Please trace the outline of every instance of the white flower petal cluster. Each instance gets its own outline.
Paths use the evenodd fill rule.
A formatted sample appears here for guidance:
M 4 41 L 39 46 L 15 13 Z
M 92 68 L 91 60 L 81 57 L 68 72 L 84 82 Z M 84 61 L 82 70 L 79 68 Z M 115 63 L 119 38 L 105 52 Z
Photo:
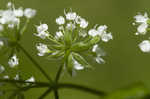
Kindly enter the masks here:
M 8 9 L 4 10 L 0 10 L 0 25 L 5 25 L 5 24 L 8 25 L 9 28 L 13 28 L 18 25 L 20 24 L 20 18 L 24 17 L 25 16 L 27 18 L 31 18 L 35 16 L 36 12 L 36 10 L 29 8 L 28 8 L 24 10 L 23 9 L 22 7 L 16 8 L 18 9 L 14 8 L 14 4 L 10 2 L 7 4 Z M 0 31 L 3 30 L 2 27 L 3 26 L 0 26 Z
M 146 40 L 142 41 L 139 45 L 140 48 L 142 52 L 150 52 L 150 41 L 149 40 Z
M 103 25 L 99 26 L 96 30 L 96 27 L 94 27 L 94 28 L 89 30 L 88 33 L 89 35 L 93 37 L 98 36 L 100 36 L 102 40 L 102 41 L 107 42 L 112 39 L 113 39 L 112 34 L 111 33 L 107 33 L 107 26 L 106 25 Z
M 102 52 L 98 44 L 97 44 L 93 46 L 92 51 L 93 52 L 97 53 L 96 54 L 96 55 L 95 59 L 97 63 L 102 64 L 100 63 L 105 63 L 105 60 L 101 57 L 106 55 L 105 54 L 103 51 Z
M 44 39 L 49 36 L 48 27 L 48 25 L 46 24 L 42 24 L 38 26 L 36 26 L 37 30 L 37 33 L 34 34 L 42 39 Z
M 65 24 L 65 18 L 62 16 L 58 16 L 60 17 L 56 18 L 56 22 L 58 25 L 62 25 Z
M 40 43 L 36 45 L 37 50 L 39 51 L 38 55 L 40 56 L 44 56 L 45 54 L 49 52 L 49 50 L 47 46 L 47 45 Z
M 58 30 L 56 31 L 54 35 L 50 33 L 47 31 L 48 27 L 47 25 L 41 24 L 41 25 L 37 27 L 37 32 L 39 33 L 35 35 L 38 36 L 42 39 L 46 39 L 46 40 L 50 41 L 49 46 L 45 45 L 47 44 L 39 43 L 36 47 L 39 52 L 38 54 L 39 56 L 43 56 L 47 53 L 48 58 L 53 59 L 59 59 L 63 60 L 64 64 L 64 65 L 69 73 L 69 74 L 73 75 L 76 69 L 77 70 L 84 70 L 85 68 L 89 68 L 91 67 L 89 63 L 86 60 L 79 52 L 83 52 L 83 53 L 87 51 L 91 52 L 91 48 L 93 53 L 92 55 L 96 61 L 96 62 L 100 63 L 104 63 L 105 62 L 101 57 L 105 55 L 99 50 L 98 44 L 100 41 L 107 42 L 112 39 L 113 39 L 112 34 L 107 32 L 107 26 L 105 25 L 101 25 L 97 27 L 97 25 L 93 28 L 89 30 L 87 28 L 89 24 L 89 22 L 85 19 L 83 18 L 75 12 L 70 11 L 66 13 L 64 13 L 64 16 L 59 16 L 55 21 L 58 26 Z
M 24 11 L 24 16 L 30 19 L 31 18 L 33 18 L 36 14 L 36 10 L 30 8 L 26 8 Z
M 137 30 L 136 35 L 142 34 L 142 35 L 146 34 L 148 26 L 147 20 L 148 22 L 149 18 L 147 13 L 146 13 L 143 15 L 139 13 L 139 14 L 134 17 L 135 21 L 134 26 L 136 24 L 140 25 L 137 27 Z
M 59 25 L 63 25 L 66 23 L 64 22 L 68 22 L 66 24 L 66 28 L 70 29 L 74 29 L 78 26 L 76 25 L 79 25 L 79 27 L 85 29 L 88 25 L 88 21 L 85 20 L 85 19 L 78 15 L 77 14 L 76 12 L 67 12 L 69 13 L 65 13 L 65 17 L 61 16 L 60 15 L 57 19 L 56 17 L 56 23 Z
M 15 66 L 19 65 L 19 60 L 15 54 L 9 59 L 8 63 L 11 68 L 15 67 Z

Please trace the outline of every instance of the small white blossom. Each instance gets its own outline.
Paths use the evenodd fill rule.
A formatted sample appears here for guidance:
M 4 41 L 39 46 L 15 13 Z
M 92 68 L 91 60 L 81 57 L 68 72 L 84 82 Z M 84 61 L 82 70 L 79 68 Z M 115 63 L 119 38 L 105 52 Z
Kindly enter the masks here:
M 49 52 L 48 46 L 47 48 L 47 45 L 40 43 L 36 45 L 37 50 L 39 51 L 38 55 L 41 56 L 45 56 L 43 55 Z
M 75 60 L 74 61 L 74 69 L 77 70 L 83 70 L 84 68 L 85 67 L 80 64 Z
M 98 44 L 97 44 L 93 46 L 92 51 L 92 52 L 96 52 L 97 48 L 98 48 Z
M 7 11 L 3 11 L 3 13 L 0 19 L 0 23 L 3 24 L 11 24 L 15 25 L 19 24 L 20 21 L 19 18 L 17 18 L 12 10 L 5 10 Z
M 86 28 L 88 26 L 88 22 L 84 19 L 82 17 L 80 24 L 81 29 L 82 28 Z
M 0 73 L 3 73 L 5 70 L 4 66 L 0 65 Z
M 35 36 L 37 36 L 43 39 L 44 39 L 49 36 L 49 34 L 47 30 L 48 30 L 48 25 L 46 24 L 42 24 L 39 26 L 37 26 L 37 32 L 39 33 L 35 33 Z
M 148 25 L 147 20 L 148 22 L 149 18 L 147 14 L 148 13 L 143 14 L 145 15 L 139 14 L 134 17 L 135 18 L 135 22 L 138 23 L 139 27 L 138 25 L 136 35 L 143 34 L 141 35 L 145 35 L 147 31 Z M 134 24 L 135 24 L 135 23 L 134 22 Z
M 88 33 L 90 36 L 94 37 L 98 35 L 100 33 L 95 29 L 90 29 Z
M 63 33 L 61 31 L 57 31 L 59 32 L 56 32 L 56 36 L 54 36 L 58 39 L 63 36 Z
M 24 16 L 26 16 L 28 18 L 33 18 L 36 14 L 36 10 L 30 8 L 26 8 L 24 11 Z
M 65 20 L 63 16 L 58 16 L 60 17 L 56 18 L 56 23 L 59 25 L 61 25 L 65 23 Z
M 108 27 L 106 25 L 102 25 L 98 27 L 97 30 L 99 33 L 99 35 L 103 34 L 105 31 L 106 33 L 106 31 Z
M 12 2 L 8 2 L 7 5 L 8 8 L 10 8 L 14 5 L 13 4 Z
M 81 18 L 82 20 L 81 16 L 76 16 L 75 22 L 78 24 L 82 23 L 81 22 Z
M 35 82 L 35 78 L 33 76 L 31 77 L 30 78 L 25 81 L 27 82 Z
M 75 20 L 77 16 L 78 15 L 74 12 L 68 12 L 66 15 L 66 19 L 69 20 Z
M 9 60 L 8 62 L 9 66 L 13 68 L 14 67 L 18 65 L 19 63 L 19 61 L 16 55 L 13 55 Z
M 140 25 L 139 25 L 137 29 L 137 35 L 140 34 L 146 34 L 148 26 L 148 24 L 144 23 Z
M 37 32 L 39 33 L 44 31 L 44 32 L 48 30 L 48 25 L 46 24 L 42 24 L 39 26 L 37 26 Z
M 137 24 L 138 23 L 147 23 L 147 21 L 149 18 L 147 14 L 148 13 L 143 14 L 145 15 L 139 14 L 134 17 Z
M 24 13 L 22 8 L 19 8 L 14 10 L 14 15 L 17 17 L 22 17 Z
M 105 33 L 101 35 L 101 37 L 102 41 L 107 42 L 112 39 L 113 39 L 112 34 L 110 33 Z
M 139 45 L 140 48 L 142 52 L 150 52 L 150 41 L 149 40 L 146 40 L 142 41 Z

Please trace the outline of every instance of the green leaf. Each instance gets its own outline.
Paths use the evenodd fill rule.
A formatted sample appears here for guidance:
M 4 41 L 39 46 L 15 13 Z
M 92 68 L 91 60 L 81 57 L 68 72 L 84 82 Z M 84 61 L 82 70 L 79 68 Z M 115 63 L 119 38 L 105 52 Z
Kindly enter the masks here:
M 73 58 L 80 64 L 86 68 L 91 68 L 91 67 L 87 61 L 80 55 L 77 53 L 71 53 L 73 54 Z
M 66 29 L 64 36 L 64 38 L 66 46 L 70 47 L 72 40 L 72 34 L 73 33 L 69 32 L 70 31 Z
M 105 97 L 104 99 L 149 99 L 150 95 L 149 97 L 149 93 L 148 89 L 146 89 L 144 85 L 140 84 L 134 84 L 136 85 L 132 85 L 131 87 L 119 90 L 112 93 Z
M 70 75 L 72 76 L 73 75 L 74 63 L 72 54 L 71 53 L 68 57 L 67 63 L 66 66 L 67 64 L 67 69 Z

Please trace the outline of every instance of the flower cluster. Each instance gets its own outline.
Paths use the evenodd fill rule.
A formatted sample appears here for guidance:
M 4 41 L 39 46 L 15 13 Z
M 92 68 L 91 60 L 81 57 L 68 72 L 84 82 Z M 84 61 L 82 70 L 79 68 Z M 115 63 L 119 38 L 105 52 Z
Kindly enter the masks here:
M 137 30 L 138 31 L 134 34 L 139 35 L 145 35 L 149 30 L 150 19 L 149 18 L 147 13 L 145 12 L 143 16 L 141 13 L 140 13 L 134 17 L 135 21 L 136 22 L 132 24 L 134 25 L 138 25 Z M 142 52 L 150 52 L 150 40 L 146 40 L 142 41 L 139 45 L 139 49 L 140 48 Z
M 17 56 L 18 48 L 17 49 L 17 44 L 19 41 L 21 36 L 24 32 L 26 28 L 27 24 L 31 18 L 33 18 L 36 14 L 36 10 L 29 8 L 23 9 L 23 7 L 15 8 L 15 5 L 11 2 L 10 1 L 7 5 L 7 9 L 0 9 L 0 50 L 6 50 L 7 48 L 7 53 L 9 57 L 8 58 L 8 64 L 6 64 L 10 67 L 7 67 L 0 65 L 0 78 L 1 76 L 6 79 L 10 78 L 9 74 L 8 76 L 6 68 L 14 68 L 18 66 L 19 64 L 19 60 Z M 18 80 L 19 80 L 19 74 L 16 73 L 16 77 L 12 78 Z M 30 78 L 32 79 L 27 79 L 27 81 L 34 81 L 33 77 Z M 6 75 L 3 75 L 4 74 Z
M 40 37 L 40 38 L 46 40 L 48 40 L 52 43 L 47 44 L 43 44 L 43 43 L 36 44 L 36 47 L 38 51 L 38 55 L 41 56 L 46 56 L 49 58 L 57 59 L 61 59 L 65 69 L 72 75 L 74 74 L 75 70 L 82 70 L 87 68 L 91 68 L 90 64 L 89 64 L 83 56 L 84 53 L 88 55 L 92 55 L 96 61 L 96 62 L 101 63 L 105 61 L 100 57 L 104 55 L 104 54 L 99 46 L 99 43 L 100 41 L 107 42 L 113 38 L 111 34 L 112 33 L 107 33 L 107 26 L 105 25 L 99 25 L 101 26 L 95 25 L 93 29 L 88 29 L 89 22 L 85 19 L 80 16 L 75 12 L 70 11 L 68 12 L 64 11 L 64 16 L 59 16 L 55 21 L 58 26 L 58 29 L 55 34 L 49 33 L 48 30 L 48 25 L 46 24 L 41 24 L 38 26 L 36 26 L 37 32 L 38 33 L 34 33 L 35 36 Z
M 26 18 L 26 20 L 28 20 L 34 17 L 36 13 L 36 10 L 29 8 L 23 9 L 22 7 L 16 8 L 15 7 L 13 3 L 9 2 L 7 5 L 7 9 L 3 10 L 4 9 L 0 10 L 0 48 L 1 50 L 4 45 L 12 48 L 13 52 L 11 56 L 11 58 L 10 58 L 8 63 L 10 67 L 14 67 L 18 65 L 19 64 L 18 59 L 15 53 L 14 54 L 14 50 L 16 50 L 15 45 L 15 43 L 19 40 L 20 36 L 24 31 L 25 26 L 21 27 L 22 26 L 21 21 L 24 19 L 22 18 Z

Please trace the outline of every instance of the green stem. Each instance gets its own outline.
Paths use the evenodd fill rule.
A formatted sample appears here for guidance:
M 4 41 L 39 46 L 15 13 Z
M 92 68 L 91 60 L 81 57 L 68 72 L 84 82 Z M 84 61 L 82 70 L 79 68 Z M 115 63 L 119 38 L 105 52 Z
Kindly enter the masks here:
M 55 99 L 59 99 L 59 95 L 57 90 L 54 90 L 54 93 Z
M 44 82 L 29 82 L 21 80 L 16 80 L 4 79 L 0 79 L 0 82 L 15 83 L 20 83 L 24 84 L 29 83 L 34 85 L 36 86 L 30 86 L 29 89 L 32 88 L 41 88 L 45 87 L 52 88 L 52 90 L 67 88 L 70 89 L 75 89 L 90 93 L 96 95 L 100 96 L 104 96 L 108 94 L 102 91 L 87 87 L 87 86 L 80 85 L 67 83 L 59 83 L 56 85 L 51 84 L 53 85 L 48 84 L 50 83 Z M 27 89 L 29 88 L 24 88 Z
M 52 91 L 52 87 L 51 87 L 47 89 L 38 99 L 43 99 Z
M 8 79 L 0 79 L 0 82 L 13 83 L 28 84 L 26 83 L 36 85 L 38 87 L 46 87 L 50 86 L 50 84 L 45 82 L 31 82 L 22 80 L 18 80 Z M 32 87 L 32 86 L 31 85 L 31 87 Z
M 60 78 L 63 68 L 63 65 L 65 64 L 63 64 L 60 66 L 55 78 L 55 82 L 57 83 Z
M 49 76 L 41 67 L 31 56 L 19 43 L 18 46 L 24 53 L 31 61 L 34 65 L 35 66 L 37 66 L 35 67 L 41 71 L 41 72 L 50 82 L 51 84 L 53 82 L 51 78 Z
M 94 89 L 90 88 L 86 86 L 74 84 L 66 83 L 60 83 L 59 85 L 58 83 L 58 87 L 57 85 L 58 89 L 66 88 L 73 89 L 75 89 L 80 90 L 86 92 L 96 95 L 101 96 L 105 96 L 108 94 L 106 93 L 105 92 Z

